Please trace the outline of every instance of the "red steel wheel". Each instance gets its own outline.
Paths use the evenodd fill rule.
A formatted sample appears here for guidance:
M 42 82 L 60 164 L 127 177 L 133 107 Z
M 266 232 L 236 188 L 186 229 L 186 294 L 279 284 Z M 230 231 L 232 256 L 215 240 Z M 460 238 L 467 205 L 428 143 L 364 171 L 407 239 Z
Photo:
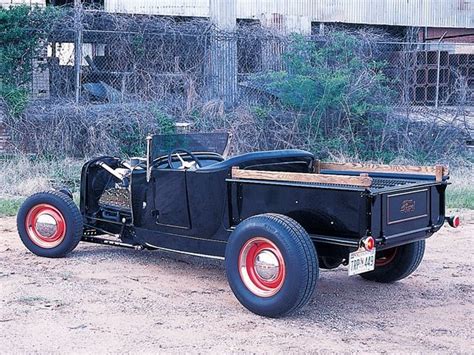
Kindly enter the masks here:
M 17 227 L 20 238 L 26 248 L 36 255 L 53 258 L 63 257 L 70 252 L 77 246 L 81 239 L 83 234 L 83 224 L 82 215 L 79 209 L 71 198 L 65 193 L 58 191 L 46 191 L 33 194 L 25 200 L 19 209 L 17 215 Z
M 394 260 L 398 250 L 398 247 L 394 247 L 396 248 L 393 248 L 382 251 L 382 255 L 376 258 L 375 262 L 375 266 L 377 267 L 381 267 L 389 264 Z
M 239 223 L 232 233 L 226 246 L 225 259 L 226 276 L 233 293 L 243 306 L 257 314 L 269 317 L 281 317 L 300 309 L 308 302 L 315 288 L 319 272 L 318 258 L 314 244 L 308 234 L 300 224 L 289 217 L 278 214 L 269 213 L 250 217 Z
M 239 272 L 244 285 L 254 294 L 260 297 L 270 297 L 276 294 L 281 288 L 285 280 L 286 272 L 284 259 L 279 249 L 273 242 L 266 238 L 262 237 L 254 237 L 246 242 L 242 247 L 239 254 Z
M 65 218 L 59 210 L 50 204 L 43 203 L 32 207 L 27 214 L 25 220 L 25 226 L 27 234 L 30 240 L 39 247 L 48 249 L 56 247 L 63 241 L 66 234 L 66 225 Z

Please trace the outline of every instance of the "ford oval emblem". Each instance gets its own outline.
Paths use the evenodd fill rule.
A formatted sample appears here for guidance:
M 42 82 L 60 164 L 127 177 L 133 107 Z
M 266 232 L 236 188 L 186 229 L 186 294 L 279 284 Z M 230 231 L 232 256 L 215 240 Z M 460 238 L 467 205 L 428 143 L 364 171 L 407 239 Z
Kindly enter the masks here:
M 415 201 L 411 199 L 406 199 L 408 200 L 403 200 L 400 208 L 400 212 L 405 213 L 414 212 L 415 210 Z

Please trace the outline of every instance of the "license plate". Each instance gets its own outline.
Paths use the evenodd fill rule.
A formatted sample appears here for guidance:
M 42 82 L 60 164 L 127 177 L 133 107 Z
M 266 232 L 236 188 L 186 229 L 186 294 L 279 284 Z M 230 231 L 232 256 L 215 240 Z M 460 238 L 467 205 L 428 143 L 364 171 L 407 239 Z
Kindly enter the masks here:
M 355 275 L 374 270 L 375 266 L 375 257 L 376 251 L 374 247 L 371 251 L 367 251 L 364 249 L 358 250 L 349 254 L 349 270 L 348 272 L 349 276 Z

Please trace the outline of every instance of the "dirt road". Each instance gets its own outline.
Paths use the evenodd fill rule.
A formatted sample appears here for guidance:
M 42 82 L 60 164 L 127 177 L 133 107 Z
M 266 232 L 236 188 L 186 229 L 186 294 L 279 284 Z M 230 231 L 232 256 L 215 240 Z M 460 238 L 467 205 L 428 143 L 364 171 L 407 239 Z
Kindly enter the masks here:
M 126 352 L 282 352 L 412 352 L 450 352 L 473 353 L 473 260 L 474 214 L 468 213 L 462 228 L 455 230 L 445 227 L 428 242 L 424 261 L 416 272 L 404 281 L 389 285 L 370 283 L 358 277 L 347 277 L 347 270 L 341 267 L 333 271 L 322 271 L 317 290 L 308 306 L 298 313 L 286 319 L 266 319 L 247 312 L 236 300 L 227 284 L 222 263 L 197 258 L 183 257 L 157 252 L 127 250 L 81 243 L 76 250 L 64 259 L 37 258 L 25 249 L 18 238 L 14 218 L 0 219 L 0 353 L 27 352 L 121 353 Z

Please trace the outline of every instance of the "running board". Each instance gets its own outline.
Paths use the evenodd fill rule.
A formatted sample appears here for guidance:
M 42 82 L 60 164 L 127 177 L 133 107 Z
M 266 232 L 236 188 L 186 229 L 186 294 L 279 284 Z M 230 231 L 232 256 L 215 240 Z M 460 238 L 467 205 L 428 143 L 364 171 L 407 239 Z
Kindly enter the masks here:
M 137 244 L 132 244 L 120 242 L 108 239 L 91 236 L 88 236 L 84 235 L 81 239 L 81 241 L 98 244 L 109 245 L 113 246 L 120 247 L 137 250 L 142 250 L 145 248 L 141 245 Z
M 225 258 L 220 256 L 210 255 L 206 254 L 196 253 L 184 251 L 173 249 L 162 247 L 154 246 L 148 243 L 146 244 L 149 249 L 154 249 L 166 252 L 174 253 L 179 254 L 192 256 L 201 257 L 209 259 L 221 260 L 225 260 Z

